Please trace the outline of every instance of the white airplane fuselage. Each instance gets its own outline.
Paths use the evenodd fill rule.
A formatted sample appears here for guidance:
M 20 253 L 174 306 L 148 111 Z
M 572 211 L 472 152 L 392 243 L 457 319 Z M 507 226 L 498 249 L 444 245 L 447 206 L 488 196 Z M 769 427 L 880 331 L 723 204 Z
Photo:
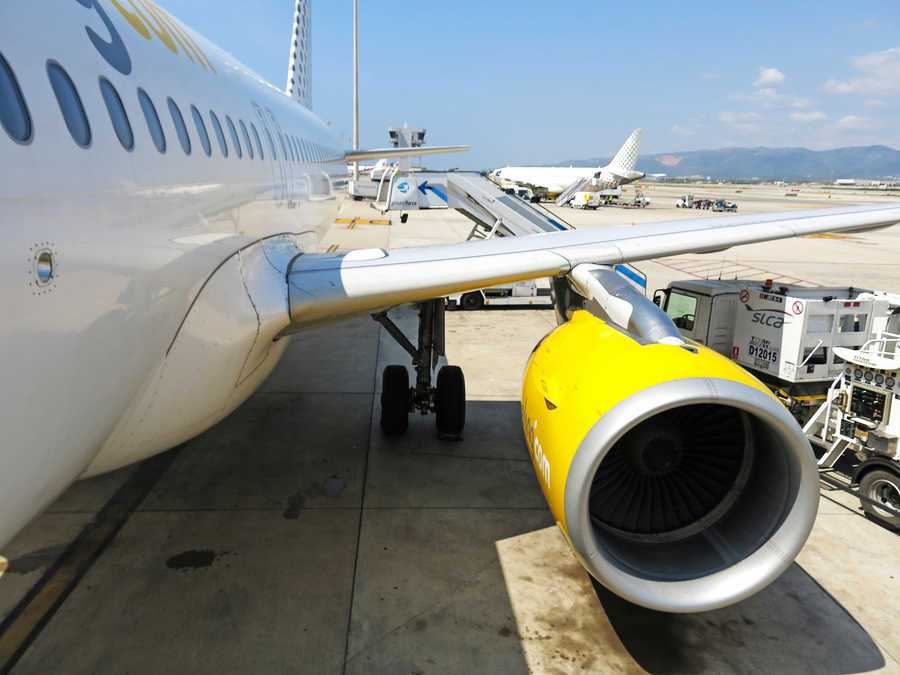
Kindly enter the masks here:
M 148 2 L 120 3 L 109 0 L 50 0 L 38 3 L 5 3 L 0 11 L 0 52 L 15 75 L 31 120 L 31 136 L 22 143 L 0 129 L 0 234 L 0 303 L 4 319 L 0 327 L 0 430 L 0 547 L 76 479 L 113 469 L 170 448 L 205 430 L 243 402 L 274 368 L 288 341 L 258 334 L 263 312 L 280 310 L 254 305 L 253 286 L 268 283 L 259 269 L 283 280 L 285 261 L 300 252 L 314 250 L 338 209 L 347 171 L 338 140 L 315 115 Z M 90 142 L 82 148 L 70 132 L 48 76 L 48 63 L 60 64 L 76 88 L 90 127 Z M 127 149 L 116 134 L 99 85 L 105 77 L 121 97 L 133 135 L 133 149 Z M 152 100 L 165 136 L 165 153 L 157 149 L 137 94 L 140 87 Z M 190 154 L 182 147 L 169 98 L 182 114 L 191 146 Z M 191 106 L 200 113 L 212 148 L 208 157 Z M 210 111 L 222 126 L 229 156 L 222 153 Z
M 543 187 L 550 193 L 560 193 L 569 185 L 582 178 L 590 178 L 598 169 L 587 167 L 512 167 L 508 166 L 494 172 L 495 177 L 500 180 Z
M 494 171 L 492 175 L 496 180 L 505 181 L 544 188 L 549 194 L 554 195 L 562 192 L 577 180 L 591 178 L 600 173 L 595 182 L 598 189 L 610 189 L 633 181 L 618 179 L 611 174 L 604 172 L 603 168 L 581 167 L 505 167 Z

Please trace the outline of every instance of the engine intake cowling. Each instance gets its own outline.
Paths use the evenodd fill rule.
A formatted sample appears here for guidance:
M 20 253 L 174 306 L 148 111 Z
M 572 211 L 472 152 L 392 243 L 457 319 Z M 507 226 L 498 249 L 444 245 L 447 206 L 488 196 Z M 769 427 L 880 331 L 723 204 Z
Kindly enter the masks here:
M 814 455 L 800 427 L 766 387 L 733 362 L 700 345 L 646 343 L 584 311 L 576 311 L 571 320 L 546 337 L 534 351 L 527 368 L 522 396 L 523 424 L 536 473 L 553 514 L 585 568 L 610 590 L 637 604 L 664 611 L 681 612 L 703 611 L 734 603 L 767 586 L 789 566 L 805 542 L 814 523 L 818 500 L 818 477 Z

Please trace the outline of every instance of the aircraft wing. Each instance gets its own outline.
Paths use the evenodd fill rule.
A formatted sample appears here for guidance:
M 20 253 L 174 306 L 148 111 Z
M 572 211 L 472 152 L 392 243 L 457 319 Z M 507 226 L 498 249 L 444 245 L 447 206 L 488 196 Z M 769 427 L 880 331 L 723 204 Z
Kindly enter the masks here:
M 677 254 L 720 251 L 735 246 L 825 232 L 854 232 L 888 227 L 900 222 L 900 203 L 842 208 L 680 220 L 626 227 L 574 230 L 517 237 L 505 237 L 455 244 L 407 248 L 391 250 L 371 249 L 340 254 L 305 254 L 294 257 L 287 269 L 290 326 L 282 332 L 289 333 L 312 324 L 494 285 L 535 278 L 564 275 L 581 263 L 610 264 L 639 261 Z

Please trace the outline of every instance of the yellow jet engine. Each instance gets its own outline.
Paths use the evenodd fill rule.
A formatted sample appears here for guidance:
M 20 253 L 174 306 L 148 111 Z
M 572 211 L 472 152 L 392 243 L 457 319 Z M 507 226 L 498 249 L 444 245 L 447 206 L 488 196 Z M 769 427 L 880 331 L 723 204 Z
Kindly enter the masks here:
M 702 345 L 685 342 L 663 312 L 631 290 L 608 269 L 582 265 L 569 276 L 573 285 L 588 301 L 537 346 L 529 361 L 522 391 L 523 425 L 536 475 L 555 519 L 587 571 L 610 590 L 636 604 L 668 612 L 704 611 L 737 602 L 768 585 L 788 567 L 803 546 L 814 523 L 819 496 L 817 466 L 810 445 L 797 423 L 766 387 L 739 366 Z

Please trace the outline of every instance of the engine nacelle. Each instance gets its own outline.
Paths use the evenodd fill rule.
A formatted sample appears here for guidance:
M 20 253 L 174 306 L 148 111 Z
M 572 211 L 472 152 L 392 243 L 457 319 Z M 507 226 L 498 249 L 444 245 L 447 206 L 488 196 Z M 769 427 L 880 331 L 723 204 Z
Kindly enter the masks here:
M 700 345 L 645 342 L 582 310 L 540 342 L 528 364 L 522 395 L 523 424 L 535 471 L 554 517 L 587 571 L 607 588 L 633 603 L 672 613 L 703 611 L 734 603 L 764 588 L 789 566 L 807 539 L 815 519 L 819 497 L 817 466 L 809 443 L 797 423 L 762 383 L 731 361 Z

